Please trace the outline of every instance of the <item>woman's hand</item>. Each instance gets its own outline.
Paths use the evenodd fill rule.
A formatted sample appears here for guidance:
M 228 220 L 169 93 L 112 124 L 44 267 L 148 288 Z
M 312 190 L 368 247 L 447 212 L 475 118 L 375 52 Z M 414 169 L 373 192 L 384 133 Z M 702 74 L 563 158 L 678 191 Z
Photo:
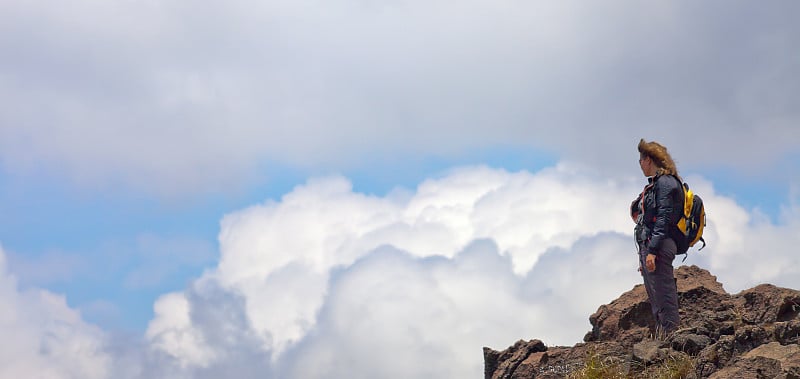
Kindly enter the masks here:
M 645 261 L 647 271 L 650 272 L 654 272 L 656 267 L 655 265 L 656 259 L 656 255 L 652 254 L 648 254 L 646 257 L 646 263 Z

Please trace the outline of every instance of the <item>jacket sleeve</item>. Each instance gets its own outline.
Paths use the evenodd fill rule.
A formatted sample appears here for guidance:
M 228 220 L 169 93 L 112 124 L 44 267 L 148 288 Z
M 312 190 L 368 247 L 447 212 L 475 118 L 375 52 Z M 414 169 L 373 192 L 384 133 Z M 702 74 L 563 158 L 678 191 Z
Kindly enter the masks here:
M 632 220 L 636 223 L 640 214 L 642 211 L 640 205 L 642 194 L 639 194 L 631 203 L 630 209 L 630 213 Z
M 647 247 L 648 253 L 655 254 L 659 249 L 663 240 L 669 236 L 669 229 L 671 225 L 671 218 L 674 206 L 673 204 L 674 200 L 673 193 L 677 188 L 674 184 L 675 180 L 663 180 L 664 178 L 658 178 L 661 179 L 656 184 L 654 189 L 655 193 L 656 217 L 649 243 Z

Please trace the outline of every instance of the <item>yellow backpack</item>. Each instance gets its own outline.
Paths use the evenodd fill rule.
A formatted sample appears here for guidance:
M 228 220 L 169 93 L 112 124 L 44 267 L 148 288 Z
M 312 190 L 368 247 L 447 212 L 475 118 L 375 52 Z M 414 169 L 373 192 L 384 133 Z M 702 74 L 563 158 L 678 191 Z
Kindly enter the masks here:
M 683 183 L 684 199 L 684 208 L 683 215 L 679 220 L 677 225 L 679 230 L 685 235 L 685 241 L 678 246 L 678 254 L 685 254 L 689 248 L 693 246 L 699 241 L 704 245 L 697 250 L 699 251 L 706 246 L 703 236 L 704 228 L 706 224 L 706 216 L 702 199 L 689 188 L 688 184 Z

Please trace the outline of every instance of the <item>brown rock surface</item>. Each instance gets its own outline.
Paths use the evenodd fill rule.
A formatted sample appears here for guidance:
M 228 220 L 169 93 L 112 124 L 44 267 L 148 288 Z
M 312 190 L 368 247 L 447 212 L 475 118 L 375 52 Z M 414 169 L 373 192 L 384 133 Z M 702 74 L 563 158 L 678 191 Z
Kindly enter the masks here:
M 750 351 L 743 355 L 732 365 L 714 373 L 710 378 L 799 378 L 800 370 L 800 346 L 795 344 L 789 345 L 782 345 L 778 342 L 770 342 L 770 343 L 762 345 Z
M 640 284 L 610 303 L 599 307 L 589 318 L 592 328 L 584 338 L 584 342 L 571 347 L 548 347 L 540 340 L 520 341 L 506 350 L 498 352 L 484 347 L 485 375 L 486 379 L 562 378 L 585 367 L 587 361 L 594 359 L 623 372 L 626 377 L 650 377 L 652 367 L 660 362 L 684 360 L 690 362 L 694 370 L 689 377 L 736 378 L 800 378 L 800 291 L 763 284 L 734 295 L 728 294 L 714 276 L 707 271 L 696 266 L 682 266 L 675 269 L 682 327 L 665 341 L 654 341 L 651 337 L 654 323 L 644 286 Z

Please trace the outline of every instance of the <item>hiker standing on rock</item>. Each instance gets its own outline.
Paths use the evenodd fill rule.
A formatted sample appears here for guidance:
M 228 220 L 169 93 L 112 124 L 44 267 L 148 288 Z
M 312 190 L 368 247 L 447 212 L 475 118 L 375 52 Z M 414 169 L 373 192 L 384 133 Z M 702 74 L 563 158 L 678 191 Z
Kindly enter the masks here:
M 674 277 L 672 264 L 678 249 L 676 243 L 681 233 L 677 226 L 678 219 L 683 216 L 684 193 L 675 163 L 664 146 L 656 142 L 646 142 L 643 138 L 638 145 L 640 167 L 648 181 L 643 191 L 631 204 L 631 215 L 636 223 L 635 236 L 639 251 L 639 270 L 642 275 L 656 324 L 656 336 L 662 338 L 676 330 L 679 324 L 679 319 L 676 282 Z

